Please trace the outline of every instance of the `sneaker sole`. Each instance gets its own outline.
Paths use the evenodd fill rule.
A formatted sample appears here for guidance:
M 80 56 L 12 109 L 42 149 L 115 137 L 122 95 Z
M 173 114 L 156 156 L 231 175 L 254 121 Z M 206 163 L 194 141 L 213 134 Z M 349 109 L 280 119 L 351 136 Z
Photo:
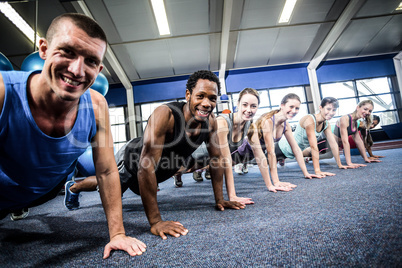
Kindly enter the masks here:
M 70 184 L 67 190 L 67 184 L 69 183 L 66 183 L 64 187 L 65 191 L 64 204 L 67 209 L 71 211 L 74 210 L 76 210 L 80 208 L 80 206 L 76 207 L 69 208 L 66 203 L 67 203 L 67 192 L 69 191 L 69 187 L 71 187 L 71 186 Z
M 21 220 L 25 218 L 29 215 L 29 210 L 26 212 L 25 212 L 18 216 L 14 216 L 11 214 L 10 213 L 10 218 L 12 221 L 16 221 Z

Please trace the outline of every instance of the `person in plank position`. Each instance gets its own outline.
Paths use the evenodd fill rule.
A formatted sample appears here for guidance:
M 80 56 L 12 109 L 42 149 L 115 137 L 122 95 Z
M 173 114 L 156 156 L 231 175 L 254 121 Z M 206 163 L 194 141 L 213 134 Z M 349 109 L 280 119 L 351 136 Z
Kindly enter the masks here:
M 246 206 L 234 201 L 224 201 L 222 188 L 224 159 L 220 154 L 217 138 L 217 122 L 213 113 L 220 88 L 220 82 L 216 75 L 210 71 L 200 70 L 189 76 L 186 87 L 186 102 L 172 102 L 160 106 L 151 114 L 143 136 L 130 141 L 117 152 L 116 159 L 119 169 L 122 190 L 123 194 L 129 187 L 135 193 L 141 196 L 146 215 L 150 224 L 152 233 L 166 239 L 166 234 L 176 237 L 187 234 L 188 230 L 178 221 L 163 221 L 157 203 L 157 184 L 170 178 L 179 171 L 181 167 L 191 165 L 191 154 L 205 141 L 211 161 L 211 178 L 217 210 L 223 210 L 227 208 L 240 209 Z M 93 176 L 75 183 L 66 189 L 68 195 L 78 197 L 78 193 L 82 191 L 92 191 L 96 189 L 97 183 Z
M 110 242 L 106 245 L 103 257 L 107 258 L 112 250 L 125 250 L 131 255 L 140 255 L 146 248 L 145 244 L 137 239 L 126 236 L 123 224 L 121 196 L 117 166 L 114 160 L 112 135 L 111 135 L 107 102 L 101 94 L 93 90 L 88 90 L 103 67 L 102 63 L 107 45 L 106 35 L 95 21 L 85 15 L 68 13 L 55 18 L 47 31 L 46 38 L 39 41 L 39 56 L 45 60 L 42 72 L 2 72 L 0 76 L 0 219 L 10 214 L 13 220 L 24 218 L 28 212 L 28 208 L 40 205 L 57 196 L 68 175 L 74 171 L 78 157 L 85 151 L 89 144 L 93 144 L 93 153 L 99 190 L 108 223 Z

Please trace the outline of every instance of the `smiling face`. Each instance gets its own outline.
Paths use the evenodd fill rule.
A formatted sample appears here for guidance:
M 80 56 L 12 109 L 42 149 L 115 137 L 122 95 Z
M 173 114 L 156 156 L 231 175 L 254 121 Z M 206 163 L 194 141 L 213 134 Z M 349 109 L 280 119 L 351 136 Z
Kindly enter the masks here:
M 376 127 L 379 123 L 379 121 L 375 119 L 374 119 L 370 127 L 370 129 L 372 129 Z
M 258 98 L 255 96 L 251 94 L 244 94 L 238 103 L 238 113 L 244 121 L 248 121 L 252 120 L 258 109 Z
M 328 103 L 323 107 L 319 106 L 320 112 L 322 116 L 325 120 L 331 120 L 336 113 L 337 109 L 338 108 L 335 108 L 333 103 Z
M 288 100 L 285 104 L 281 104 L 281 111 L 285 116 L 287 119 L 291 119 L 295 117 L 298 113 L 300 109 L 300 101 L 296 99 L 288 99 Z
M 367 118 L 365 117 L 370 116 L 374 108 L 372 104 L 368 103 L 367 103 L 359 107 L 358 105 L 356 109 L 357 113 L 356 114 L 358 118 Z
M 39 52 L 41 57 L 46 60 L 42 72 L 50 88 L 60 99 L 68 101 L 77 100 L 94 82 L 98 74 L 103 68 L 101 64 L 102 59 L 106 50 L 106 43 L 100 39 L 88 36 L 84 31 L 73 24 L 70 20 L 66 19 L 60 25 L 60 27 L 53 37 L 50 43 L 42 38 L 40 41 Z
M 187 88 L 186 93 L 186 99 L 189 104 L 190 112 L 193 118 L 197 121 L 206 121 L 216 106 L 218 90 L 218 87 L 216 83 L 209 80 L 203 79 L 199 79 L 196 84 L 191 93 Z

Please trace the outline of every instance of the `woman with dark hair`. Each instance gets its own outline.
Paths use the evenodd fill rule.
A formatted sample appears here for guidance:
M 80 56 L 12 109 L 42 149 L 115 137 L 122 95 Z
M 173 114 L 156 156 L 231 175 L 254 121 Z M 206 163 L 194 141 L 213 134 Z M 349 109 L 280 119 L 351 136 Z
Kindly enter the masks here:
M 317 114 L 309 114 L 301 118 L 295 129 L 294 136 L 298 145 L 303 152 L 303 157 L 312 157 L 315 174 L 324 176 L 334 176 L 334 173 L 326 172 L 321 171 L 319 162 L 320 152 L 325 151 L 329 145 L 339 168 L 342 169 L 347 169 L 348 167 L 342 165 L 339 155 L 339 150 L 337 142 L 333 135 L 329 121 L 333 118 L 339 106 L 337 99 L 331 97 L 327 97 L 322 100 Z M 295 158 L 288 142 L 284 140 L 279 142 L 279 147 L 287 158 Z M 325 134 L 326 139 L 320 139 L 318 138 L 324 134 Z
M 280 109 L 273 110 L 262 115 L 250 128 L 248 135 L 248 141 L 255 159 L 259 167 L 262 176 L 269 191 L 276 192 L 277 190 L 286 191 L 292 190 L 296 185 L 286 182 L 281 182 L 279 179 L 277 169 L 277 143 L 284 135 L 294 151 L 296 158 L 303 173 L 306 178 L 321 177 L 320 175 L 309 174 L 305 165 L 302 152 L 294 139 L 291 127 L 287 124 L 287 120 L 291 119 L 296 116 L 299 110 L 301 102 L 299 97 L 295 94 L 291 93 L 285 96 L 281 102 Z

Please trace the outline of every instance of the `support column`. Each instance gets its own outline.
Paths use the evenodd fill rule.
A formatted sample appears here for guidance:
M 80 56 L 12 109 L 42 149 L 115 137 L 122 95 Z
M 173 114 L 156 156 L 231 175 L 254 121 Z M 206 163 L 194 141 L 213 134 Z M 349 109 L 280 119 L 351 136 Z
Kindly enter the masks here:
M 127 120 L 129 125 L 129 129 L 130 137 L 128 137 L 128 140 L 130 140 L 137 137 L 136 124 L 136 117 L 134 103 L 134 98 L 132 85 L 130 88 L 126 88 L 127 104 L 128 111 L 128 115 Z
M 310 88 L 313 101 L 314 111 L 316 114 L 319 110 L 319 106 L 321 102 L 319 87 L 316 71 L 316 69 L 313 69 L 307 68 L 310 85 Z
M 396 71 L 396 75 L 398 83 L 399 91 L 401 91 L 402 89 L 402 52 L 401 52 L 398 54 L 393 58 L 395 70 Z M 402 94 L 400 94 L 401 100 L 402 102 Z

